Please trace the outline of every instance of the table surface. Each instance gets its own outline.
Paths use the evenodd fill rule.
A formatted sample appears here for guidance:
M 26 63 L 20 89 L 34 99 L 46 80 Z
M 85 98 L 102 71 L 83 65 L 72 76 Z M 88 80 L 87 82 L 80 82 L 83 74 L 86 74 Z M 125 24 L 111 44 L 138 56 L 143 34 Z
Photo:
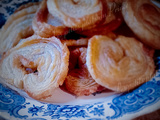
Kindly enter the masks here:
M 160 109 L 157 110 L 151 113 L 138 117 L 132 120 L 160 120 Z

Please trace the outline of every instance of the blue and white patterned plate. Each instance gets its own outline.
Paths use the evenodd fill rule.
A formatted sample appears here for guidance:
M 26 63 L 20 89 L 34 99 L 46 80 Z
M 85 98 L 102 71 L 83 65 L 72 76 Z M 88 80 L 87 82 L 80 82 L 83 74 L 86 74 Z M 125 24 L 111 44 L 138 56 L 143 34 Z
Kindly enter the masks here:
M 21 95 L 9 88 L 1 84 L 0 85 L 0 119 L 4 119 L 17 120 L 21 119 L 32 120 L 36 120 L 63 119 L 68 120 L 75 119 L 98 120 L 102 120 L 123 119 L 121 120 L 131 119 L 139 116 L 145 114 L 149 113 L 156 110 L 160 108 L 160 56 L 155 59 L 155 62 L 157 67 L 157 71 L 154 77 L 148 82 L 142 85 L 136 89 L 128 93 L 110 95 L 106 96 L 96 95 L 98 96 L 92 96 L 89 98 L 80 98 L 68 99 L 69 101 L 62 103 L 45 103 L 34 100 L 28 97 L 23 97 L 26 95 Z M 30 2 L 36 2 L 39 0 L 0 0 L 0 27 L 3 26 L 8 16 L 12 14 L 16 8 L 23 4 Z M 67 99 L 66 97 L 62 99 Z

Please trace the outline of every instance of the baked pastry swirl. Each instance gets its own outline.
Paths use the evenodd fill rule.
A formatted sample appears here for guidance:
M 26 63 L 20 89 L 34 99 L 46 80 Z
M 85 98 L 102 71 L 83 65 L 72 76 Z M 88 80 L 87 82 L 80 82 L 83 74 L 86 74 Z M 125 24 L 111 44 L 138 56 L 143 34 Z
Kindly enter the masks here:
M 160 49 L 160 31 L 158 15 L 160 14 L 160 10 L 148 0 L 139 1 L 131 0 L 52 0 L 42 0 L 41 4 L 37 3 L 30 3 L 19 8 L 14 12 L 0 31 L 1 40 L 0 49 L 0 75 L 7 83 L 25 91 L 31 97 L 37 100 L 48 101 L 47 98 L 58 97 L 53 95 L 59 89 L 55 89 L 62 85 L 66 91 L 78 96 L 88 95 L 108 89 L 119 92 L 125 92 L 131 90 L 148 81 L 153 76 L 155 69 L 153 58 L 154 56 L 154 49 Z M 140 39 L 144 44 L 137 40 Z M 125 24 L 123 16 L 126 22 Z
M 79 29 L 77 28 L 84 29 L 88 29 L 89 27 L 93 27 L 93 26 L 101 21 L 103 17 L 103 5 L 101 1 L 102 0 L 48 0 L 47 3 L 48 9 L 49 11 L 52 15 L 57 17 L 61 19 L 65 25 L 71 28 L 72 28 Z
M 76 32 L 82 35 L 84 35 L 90 37 L 94 36 L 95 35 L 106 35 L 110 32 L 113 31 L 119 27 L 123 21 L 123 19 L 121 13 L 121 3 L 116 1 L 106 0 L 102 0 L 103 6 L 103 15 L 102 19 L 103 18 L 98 24 L 94 24 L 92 27 L 85 30 L 86 29 L 78 29 Z
M 67 76 L 65 80 L 65 86 L 67 90 L 68 91 L 73 94 L 77 96 L 85 96 L 83 95 L 87 96 L 97 92 L 100 92 L 105 89 L 105 88 L 100 85 L 93 79 L 88 71 L 89 70 L 85 67 L 78 69 L 76 69 L 72 70 Z
M 27 4 L 22 6 L 11 15 L 8 19 L 5 24 L 0 31 L 0 37 L 1 35 L 0 42 L 0 53 L 1 55 L 5 53 L 8 50 L 16 45 L 21 39 L 26 38 L 34 34 L 32 27 L 32 20 L 38 8 L 39 4 L 40 3 L 29 3 Z
M 55 14 L 51 15 L 48 11 L 47 4 L 46 5 L 47 0 L 43 0 L 33 20 L 33 23 L 32 23 L 34 31 L 35 31 L 35 33 L 42 37 L 46 37 L 46 38 L 54 36 L 64 35 L 68 33 L 69 32 L 69 28 L 64 25 L 61 20 L 60 20 L 55 16 L 53 15 Z
M 127 1 L 123 2 L 122 12 L 125 20 L 127 24 L 132 30 L 140 39 L 144 44 L 146 44 L 151 47 L 155 49 L 160 49 L 160 18 L 159 20 L 160 12 L 160 8 L 153 4 L 151 0 L 138 0 L 140 1 L 134 0 L 125 0 Z
M 86 64 L 86 58 L 87 48 L 83 47 L 81 47 L 70 51 L 70 61 L 69 72 L 65 80 L 65 86 L 67 90 L 68 91 L 73 94 L 77 96 L 81 96 L 85 95 L 87 96 L 93 93 L 98 92 L 99 92 L 105 89 L 105 88 L 100 85 L 93 79 L 88 71 Z
M 24 89 L 28 94 L 30 96 L 35 99 L 39 100 L 44 99 L 52 95 L 53 92 L 55 88 L 59 87 L 59 85 L 62 85 L 67 75 L 68 71 L 69 51 L 66 45 L 62 44 L 59 39 L 55 38 L 56 37 L 48 38 L 42 38 L 38 36 L 35 35 L 23 40 L 15 47 L 9 50 L 2 58 L 0 62 L 0 76 L 6 80 L 9 83 L 21 89 Z
M 120 36 L 114 40 L 106 36 L 93 36 L 89 41 L 88 45 L 87 54 L 87 61 L 86 63 L 89 71 L 94 80 L 101 85 L 105 87 L 115 91 L 122 92 L 130 90 L 149 80 L 153 75 L 155 68 L 153 59 L 151 54 L 149 53 L 154 53 L 146 49 L 141 42 L 138 41 L 133 38 L 126 37 L 122 36 Z

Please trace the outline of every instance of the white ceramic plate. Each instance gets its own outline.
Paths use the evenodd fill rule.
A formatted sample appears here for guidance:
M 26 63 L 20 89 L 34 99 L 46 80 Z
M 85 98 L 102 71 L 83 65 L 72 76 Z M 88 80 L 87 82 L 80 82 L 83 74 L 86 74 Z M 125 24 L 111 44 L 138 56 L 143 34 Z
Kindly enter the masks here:
M 36 120 L 62 119 L 85 119 L 90 120 L 123 119 L 121 120 L 131 119 L 139 116 L 145 114 L 149 113 L 156 110 L 160 108 L 160 57 L 156 57 L 155 62 L 157 67 L 157 71 L 155 76 L 148 82 L 142 85 L 136 89 L 131 92 L 127 93 L 120 94 L 116 94 L 113 92 L 108 92 L 95 95 L 97 96 L 92 95 L 85 97 L 79 97 L 77 98 L 67 93 L 66 93 L 59 89 L 56 90 L 54 94 L 55 97 L 48 99 L 48 103 L 39 102 L 28 97 L 25 92 L 16 89 L 11 86 L 10 85 L 11 89 L 7 87 L 0 83 L 0 119 L 6 119 L 15 120 L 19 119 Z M 16 8 L 23 4 L 30 2 L 36 2 L 39 0 L 0 0 L 0 27 L 4 24 L 9 15 L 11 15 Z M 0 81 L 4 81 L 1 77 Z M 19 91 L 17 92 L 14 91 Z

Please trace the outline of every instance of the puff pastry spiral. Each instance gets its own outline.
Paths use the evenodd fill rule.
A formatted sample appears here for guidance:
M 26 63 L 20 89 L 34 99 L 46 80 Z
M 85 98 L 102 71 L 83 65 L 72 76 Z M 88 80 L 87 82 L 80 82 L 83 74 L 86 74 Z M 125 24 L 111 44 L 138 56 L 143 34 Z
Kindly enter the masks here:
M 26 39 L 25 39 L 21 42 L 15 47 L 9 50 L 2 58 L 0 62 L 0 76 L 4 78 L 9 83 L 19 88 L 23 89 L 33 98 L 39 100 L 46 98 L 52 95 L 53 90 L 63 84 L 64 80 L 67 75 L 68 69 L 69 51 L 66 45 L 61 44 L 61 43 L 58 39 L 54 37 L 46 39 L 35 35 L 31 37 Z
M 101 91 L 105 89 L 105 88 L 100 85 L 93 79 L 88 71 L 86 64 L 86 58 L 87 48 L 83 47 L 82 47 L 74 49 L 70 53 L 70 61 L 69 72 L 65 80 L 65 86 L 67 90 L 68 91 L 77 96 L 81 96 L 85 95 L 87 96 L 93 93 Z
M 94 36 L 95 35 L 106 35 L 110 32 L 113 31 L 119 27 L 123 21 L 121 13 L 121 8 L 120 10 L 121 4 L 121 3 L 109 0 L 102 0 L 103 6 L 103 17 L 102 17 L 103 19 L 97 24 L 92 25 L 92 27 L 87 29 L 88 30 L 82 29 L 76 30 L 76 32 L 82 35 L 84 35 L 90 37 Z
M 127 1 L 123 2 L 122 13 L 123 13 L 124 19 L 129 27 L 130 27 L 135 34 L 139 37 L 141 41 L 149 46 L 150 46 L 155 49 L 160 49 L 160 18 L 159 20 L 160 12 L 160 8 L 155 5 L 150 1 L 152 0 L 138 0 L 140 1 L 134 0 L 125 0 Z
M 1 55 L 5 53 L 8 50 L 17 44 L 22 38 L 26 38 L 34 34 L 32 27 L 32 20 L 34 16 L 37 9 L 38 9 L 39 3 L 31 3 L 22 6 L 12 14 L 6 22 L 5 24 L 0 31 L 0 37 L 1 35 L 0 42 L 0 53 Z
M 46 2 L 47 2 L 47 0 L 43 0 L 33 20 L 33 23 L 32 23 L 34 31 L 35 31 L 35 33 L 42 37 L 46 37 L 46 38 L 54 36 L 64 35 L 68 33 L 69 29 L 69 28 L 66 27 L 60 20 L 56 18 L 56 16 L 50 14 L 48 10 Z
M 48 0 L 47 3 L 48 9 L 50 13 L 54 16 L 56 16 L 62 20 L 65 25 L 69 27 L 79 29 L 77 28 L 88 29 L 88 27 L 91 27 L 97 23 L 98 23 L 102 20 L 103 10 L 103 6 L 101 0 Z
M 89 71 L 91 75 L 96 82 L 105 87 L 115 91 L 122 92 L 132 89 L 149 80 L 153 75 L 155 68 L 153 59 L 147 50 L 145 49 L 144 48 L 143 44 L 133 38 L 123 37 L 125 36 L 120 36 L 114 40 L 106 36 L 94 36 L 89 40 L 87 52 L 87 61 L 86 63 Z

